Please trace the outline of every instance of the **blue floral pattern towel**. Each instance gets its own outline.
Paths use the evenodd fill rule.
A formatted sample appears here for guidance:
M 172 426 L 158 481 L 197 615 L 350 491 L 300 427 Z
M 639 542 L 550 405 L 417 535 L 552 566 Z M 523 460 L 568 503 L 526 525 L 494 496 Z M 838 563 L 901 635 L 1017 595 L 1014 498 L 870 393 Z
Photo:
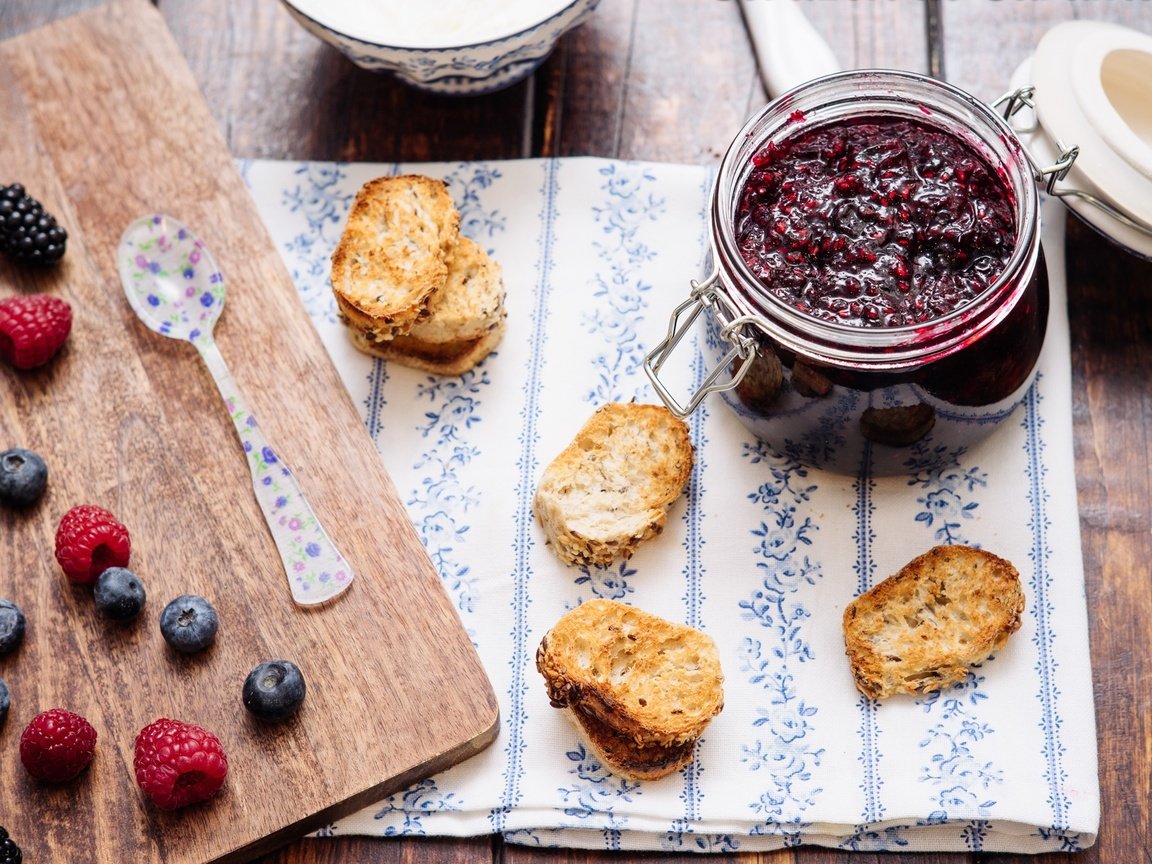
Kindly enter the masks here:
M 720 403 L 708 401 L 688 419 L 698 456 L 688 491 L 674 507 L 667 528 L 628 561 L 608 567 L 564 567 L 545 545 L 529 505 L 539 473 L 598 405 L 608 400 L 656 401 L 641 367 L 644 354 L 664 333 L 669 313 L 704 266 L 710 171 L 699 167 L 567 159 L 418 165 L 245 162 L 241 167 L 316 326 L 356 403 L 501 699 L 503 723 L 499 740 L 479 756 L 326 828 L 321 834 L 466 835 L 500 832 L 515 843 L 685 851 L 755 850 L 810 843 L 855 850 L 1078 851 L 1094 842 L 1099 813 L 1094 717 L 1072 450 L 1070 387 L 1060 211 L 1046 205 L 1045 241 L 1054 289 L 1054 312 L 1038 381 L 1009 422 L 984 444 L 894 478 L 828 475 L 778 457 L 751 436 Z M 462 229 L 503 264 L 508 292 L 508 331 L 496 353 L 462 377 L 436 377 L 369 358 L 353 349 L 336 317 L 327 264 L 358 186 L 372 177 L 400 171 L 444 177 L 462 214 Z M 719 641 L 726 678 L 726 708 L 709 726 L 692 765 L 660 781 L 630 782 L 607 771 L 548 700 L 533 658 L 541 636 L 566 610 L 592 597 L 611 597 L 705 630 Z M 874 702 L 854 689 L 840 630 L 844 605 L 919 553 L 938 543 L 977 544 L 1015 562 L 1028 597 L 1023 627 L 997 656 L 945 693 Z M 678 370 L 687 388 L 707 372 L 688 349 Z

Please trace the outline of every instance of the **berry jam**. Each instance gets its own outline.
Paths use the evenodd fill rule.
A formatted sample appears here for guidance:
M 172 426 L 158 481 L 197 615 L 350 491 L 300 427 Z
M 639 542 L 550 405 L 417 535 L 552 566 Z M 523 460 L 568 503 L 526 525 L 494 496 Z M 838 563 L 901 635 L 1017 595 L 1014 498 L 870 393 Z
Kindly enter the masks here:
M 738 196 L 735 221 L 737 246 L 747 266 L 774 296 L 816 319 L 860 327 L 891 327 L 919 324 L 939 318 L 970 303 L 1001 275 L 1015 245 L 1014 201 L 1007 183 L 975 149 L 957 136 L 913 119 L 897 117 L 863 117 L 814 127 L 765 146 L 752 156 L 752 168 Z

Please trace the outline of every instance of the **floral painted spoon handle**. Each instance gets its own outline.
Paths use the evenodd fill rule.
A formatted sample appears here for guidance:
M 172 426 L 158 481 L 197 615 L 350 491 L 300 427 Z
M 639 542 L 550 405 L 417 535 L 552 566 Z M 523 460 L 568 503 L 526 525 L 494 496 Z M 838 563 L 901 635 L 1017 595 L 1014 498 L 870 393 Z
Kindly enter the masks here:
M 212 375 L 231 417 L 247 458 L 256 499 L 264 515 L 283 563 L 294 601 L 301 605 L 315 605 L 334 598 L 348 587 L 353 577 L 352 569 L 326 533 L 287 464 L 282 461 L 267 440 L 250 410 L 214 341 L 197 341 L 196 346 Z

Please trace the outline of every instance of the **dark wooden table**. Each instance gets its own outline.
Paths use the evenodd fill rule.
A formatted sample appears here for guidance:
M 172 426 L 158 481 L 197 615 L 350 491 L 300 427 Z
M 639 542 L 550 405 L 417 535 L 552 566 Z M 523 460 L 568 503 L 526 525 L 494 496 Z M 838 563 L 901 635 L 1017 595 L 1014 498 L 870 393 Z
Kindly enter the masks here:
M 563 39 L 556 52 L 531 79 L 497 94 L 471 99 L 445 99 L 422 94 L 381 75 L 361 71 L 297 26 L 274 0 L 159 0 L 159 5 L 236 157 L 373 161 L 483 159 L 579 154 L 715 165 L 734 132 L 766 99 L 736 0 L 603 0 L 592 21 Z M 1091 632 L 1103 809 L 1099 841 L 1075 860 L 1087 863 L 1128 864 L 1152 860 L 1152 523 L 1150 518 L 1152 403 L 1152 264 L 1123 253 L 1072 219 L 1067 240 L 1072 348 L 1075 455 Z M 1107 19 L 1152 32 L 1152 0 L 858 0 L 804 0 L 802 7 L 847 67 L 893 66 L 937 75 L 989 101 L 1003 92 L 1013 70 L 1051 25 L 1072 18 Z M 371 839 L 302 840 L 263 860 L 264 864 L 434 862 L 533 864 L 540 861 L 631 862 L 649 859 L 700 861 L 691 856 L 545 851 L 505 845 L 494 837 L 461 840 Z M 0 39 L 96 4 L 92 0 L 0 0 Z M 806 849 L 724 857 L 823 864 L 871 861 L 881 856 Z M 1007 855 L 916 854 L 905 857 L 926 864 L 1008 862 Z M 1039 857 L 1052 862 L 1068 860 L 1055 854 Z

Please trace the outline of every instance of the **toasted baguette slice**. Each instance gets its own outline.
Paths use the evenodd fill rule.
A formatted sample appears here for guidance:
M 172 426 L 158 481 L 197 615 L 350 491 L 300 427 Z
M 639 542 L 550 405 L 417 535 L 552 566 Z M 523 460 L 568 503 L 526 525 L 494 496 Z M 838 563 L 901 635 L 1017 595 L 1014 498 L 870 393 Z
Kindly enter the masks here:
M 565 709 L 565 713 L 581 732 L 595 755 L 615 774 L 634 780 L 655 780 L 673 773 L 691 762 L 695 753 L 696 739 L 678 745 L 638 744 L 630 738 L 622 735 L 594 717 L 579 710 Z
M 930 692 L 964 681 L 971 666 L 984 661 L 1003 647 L 1009 636 L 1020 627 L 1024 598 L 1018 572 L 1011 563 L 988 552 L 963 545 L 938 546 L 909 562 L 898 572 L 849 603 L 842 618 L 847 653 L 858 690 L 877 700 L 899 693 Z
M 354 346 L 362 352 L 392 362 L 440 375 L 460 375 L 474 367 L 497 347 L 503 336 L 505 328 L 504 319 L 500 318 L 492 329 L 480 337 L 456 342 L 424 342 L 408 335 L 397 336 L 390 340 L 378 341 L 368 338 L 363 332 L 349 329 L 349 336 Z
M 333 254 L 331 281 L 340 314 L 356 329 L 371 330 L 377 339 L 408 331 L 415 322 L 427 317 L 429 300 L 444 287 L 452 254 L 458 239 L 459 215 L 443 181 L 417 175 L 380 177 L 365 184 L 358 191 L 341 238 Z
M 444 288 L 432 297 L 428 305 L 428 317 L 414 324 L 407 335 L 423 343 L 456 343 L 479 339 L 489 333 L 505 316 L 504 306 L 505 292 L 502 268 L 485 250 L 469 238 L 460 236 L 448 269 Z
M 536 666 L 543 676 L 551 703 L 558 708 L 570 707 L 595 719 L 620 736 L 640 745 L 674 746 L 693 742 L 723 706 L 723 678 L 717 646 L 712 637 L 686 625 L 674 623 L 615 600 L 591 599 L 564 615 L 543 638 L 537 651 Z
M 669 507 L 682 493 L 692 470 L 694 452 L 686 424 L 662 406 L 628 403 L 610 403 L 599 407 L 568 446 L 543 471 L 534 498 L 534 510 L 554 553 L 567 564 L 603 565 L 632 555 L 641 542 L 662 532 Z

